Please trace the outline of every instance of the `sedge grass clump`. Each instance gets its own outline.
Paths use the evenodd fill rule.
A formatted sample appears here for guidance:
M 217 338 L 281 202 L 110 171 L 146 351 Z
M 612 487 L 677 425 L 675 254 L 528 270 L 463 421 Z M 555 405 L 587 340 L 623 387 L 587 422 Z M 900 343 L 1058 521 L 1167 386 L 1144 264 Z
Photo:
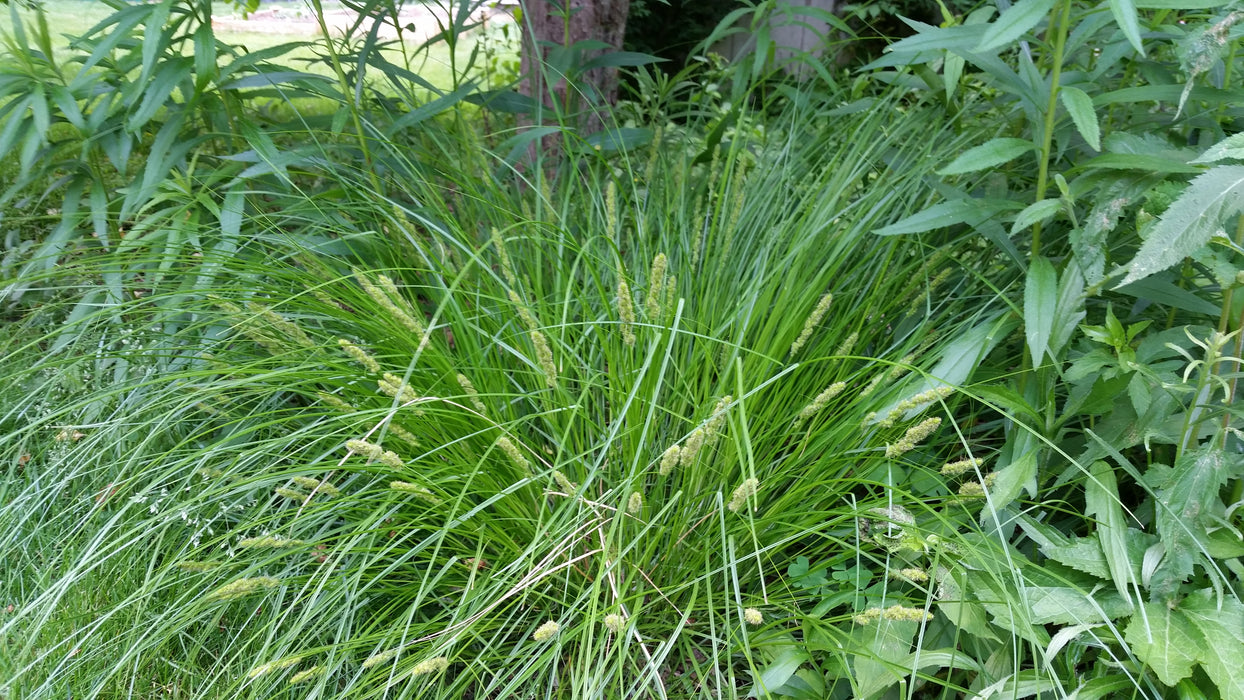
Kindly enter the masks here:
M 853 554 L 855 523 L 886 464 L 879 450 L 858 450 L 858 427 L 866 413 L 887 411 L 889 396 L 844 397 L 871 378 L 860 359 L 822 362 L 807 352 L 856 328 L 852 351 L 888 358 L 906 355 L 924 329 L 893 330 L 873 319 L 898 317 L 896 292 L 919 262 L 902 239 L 873 236 L 896 202 L 918 201 L 923 185 L 916 167 L 888 169 L 891 162 L 936 162 L 945 149 L 883 109 L 848 115 L 851 140 L 821 133 L 796 110 L 781 128 L 801 135 L 776 148 L 758 139 L 744 179 L 737 145 L 714 148 L 708 165 L 671 148 L 657 154 L 651 179 L 636 189 L 610 170 L 629 168 L 621 154 L 587 154 L 571 177 L 553 178 L 534 167 L 532 187 L 510 189 L 491 167 L 427 170 L 423 152 L 368 139 L 387 167 L 372 170 L 389 196 L 340 172 L 325 175 L 340 194 L 332 220 L 309 230 L 368 243 L 368 262 L 419 281 L 418 293 L 327 248 L 296 251 L 342 271 L 331 304 L 308 293 L 323 277 L 279 250 L 259 262 L 241 254 L 220 264 L 219 286 L 239 284 L 333 341 L 323 348 L 285 342 L 278 365 L 260 340 L 185 332 L 177 342 L 203 343 L 216 360 L 113 386 L 80 401 L 134 393 L 114 419 L 119 427 L 94 429 L 81 441 L 107 447 L 81 472 L 119 483 L 140 467 L 175 490 L 198 468 L 224 473 L 184 496 L 203 508 L 230 510 L 191 556 L 186 535 L 163 515 L 132 507 L 116 519 L 63 516 L 55 521 L 100 527 L 64 551 L 65 583 L 34 599 L 55 611 L 59 595 L 96 568 L 154 573 L 109 602 L 115 640 L 91 657 L 105 633 L 35 621 L 52 647 L 61 633 L 88 651 L 64 667 L 121 688 L 158 659 L 190 644 L 239 667 L 217 671 L 192 658 L 168 677 L 186 683 L 218 677 L 204 695 L 241 698 L 300 676 L 299 687 L 344 697 L 376 695 L 382 683 L 419 683 L 431 697 L 510 697 L 538 677 L 591 697 L 624 687 L 639 695 L 730 695 L 771 643 L 759 630 L 772 608 L 796 625 L 812 612 L 806 588 L 784 585 L 796 555 L 818 562 Z M 227 634 L 178 605 L 186 581 L 201 581 L 209 599 L 247 601 L 229 608 Z M 606 171 L 617 183 L 612 210 L 621 243 L 608 239 L 600 190 Z M 228 575 L 149 564 L 226 557 Z M 714 671 L 695 679 L 665 671 L 683 658 L 713 660 Z M 312 668 L 294 666 L 246 679 L 257 662 L 314 657 Z M 417 225 L 395 220 L 393 191 L 420 203 Z M 284 226 L 325 213 L 319 200 L 292 213 L 270 212 Z M 902 526 L 873 513 L 875 541 L 906 537 Z M 478 161 L 490 150 L 449 140 L 436 145 Z M 71 681 L 39 680 L 40 697 L 63 697 Z M 620 321 L 639 338 L 647 322 L 662 328 L 643 345 L 627 343 Z M 861 289 L 850 305 L 830 306 L 829 289 Z M 268 474 L 276 460 L 302 476 L 274 484 Z M 231 311 L 210 309 L 202 324 L 235 324 Z M 100 417 L 60 415 L 58 425 L 98 425 Z M 6 553 L 33 531 L 19 524 L 20 535 L 0 534 Z M 401 358 L 402 372 L 387 375 L 378 358 Z M 43 506 L 60 502 L 32 489 L 22 493 Z M 807 329 L 796 370 L 790 344 Z M 930 432 L 921 443 L 940 448 L 950 438 Z M 621 270 L 648 270 L 622 289 Z M 191 402 L 210 402 L 221 415 L 196 413 Z M 427 172 L 452 172 L 454 183 L 428 181 Z M 260 543 L 255 533 L 278 532 L 287 540 Z M 846 629 L 850 622 L 819 616 L 816 623 Z M 486 674 L 445 672 L 454 667 L 497 669 Z M 5 501 L 0 524 L 19 522 Z M 0 448 L 17 450 L 19 439 L 0 436 Z M 920 551 L 896 548 L 894 555 L 916 560 Z M 855 557 L 879 575 L 887 565 Z

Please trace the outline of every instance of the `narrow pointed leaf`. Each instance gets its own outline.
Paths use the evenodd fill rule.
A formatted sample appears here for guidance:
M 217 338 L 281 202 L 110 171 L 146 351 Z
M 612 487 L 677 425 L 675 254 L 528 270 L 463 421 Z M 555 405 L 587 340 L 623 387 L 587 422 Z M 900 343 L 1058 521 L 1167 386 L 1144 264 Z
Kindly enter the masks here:
M 975 51 L 982 53 L 991 51 L 1017 40 L 1047 16 L 1054 4 L 1054 0 L 1022 0 L 1006 10 L 994 23 L 990 24 Z
M 1062 204 L 1060 199 L 1046 198 L 1030 205 L 1020 212 L 1011 228 L 1011 233 L 1015 234 L 1039 222 L 1043 222 L 1051 218 L 1061 210 Z
M 1054 322 L 1054 316 L 1058 299 L 1058 285 L 1057 274 L 1052 265 L 1045 257 L 1038 256 L 1030 264 L 1025 288 L 1024 307 L 1025 335 L 1034 364 L 1042 364 L 1048 348 Z
M 1141 40 L 1139 21 L 1135 5 L 1132 0 L 1110 0 L 1110 7 L 1115 19 L 1126 38 L 1141 56 L 1146 56 Z
M 1075 87 L 1065 86 L 1060 89 L 1060 97 L 1063 104 L 1080 134 L 1095 151 L 1101 151 L 1100 127 L 1093 106 L 1092 99 L 1083 91 Z
M 1127 599 L 1131 596 L 1132 569 L 1126 544 L 1127 525 L 1119 495 L 1117 480 L 1113 470 L 1107 462 L 1097 461 L 1090 466 L 1088 478 L 1085 483 L 1086 513 L 1097 520 L 1096 531 L 1109 571 L 1110 577 L 1121 596 Z
M 1034 144 L 1030 140 L 1014 138 L 996 138 L 964 152 L 945 167 L 936 172 L 940 175 L 945 176 L 973 172 L 992 168 L 1012 160 L 1035 149 Z

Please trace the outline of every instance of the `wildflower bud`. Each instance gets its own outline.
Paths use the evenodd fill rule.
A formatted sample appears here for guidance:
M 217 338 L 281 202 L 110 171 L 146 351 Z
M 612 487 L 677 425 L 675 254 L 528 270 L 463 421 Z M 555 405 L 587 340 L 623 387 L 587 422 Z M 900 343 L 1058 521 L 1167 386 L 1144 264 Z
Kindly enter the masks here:
M 763 622 L 763 615 L 757 608 L 746 608 L 743 613 L 743 619 L 748 625 L 755 626 L 760 626 Z
M 544 642 L 549 640 L 556 636 L 560 630 L 559 624 L 551 620 L 542 624 L 533 634 L 533 640 L 537 642 Z
M 821 297 L 816 306 L 806 320 L 802 331 L 790 348 L 789 355 L 794 356 L 806 343 L 810 338 L 815 329 L 820 323 L 827 312 L 832 302 L 832 293 L 826 293 Z
M 749 478 L 742 483 L 734 492 L 730 501 L 727 507 L 732 512 L 739 512 L 747 505 L 748 499 L 755 496 L 759 485 L 758 479 L 754 478 Z

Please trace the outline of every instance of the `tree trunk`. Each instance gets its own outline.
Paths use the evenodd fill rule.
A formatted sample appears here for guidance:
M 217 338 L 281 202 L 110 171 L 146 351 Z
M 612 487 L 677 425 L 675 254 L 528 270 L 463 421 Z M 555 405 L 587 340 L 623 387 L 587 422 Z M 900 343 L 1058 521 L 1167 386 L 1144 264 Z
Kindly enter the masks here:
M 568 86 L 566 80 L 543 69 L 542 64 L 553 46 L 568 47 L 584 41 L 602 41 L 617 50 L 622 46 L 630 0 L 527 0 L 523 5 L 522 80 L 519 91 L 554 109 L 563 116 L 565 122 L 579 129 L 579 133 L 585 135 L 599 131 L 603 125 L 600 109 L 616 102 L 618 83 L 617 68 L 595 68 L 572 77 L 576 85 Z M 605 52 L 597 50 L 579 52 L 579 65 Z

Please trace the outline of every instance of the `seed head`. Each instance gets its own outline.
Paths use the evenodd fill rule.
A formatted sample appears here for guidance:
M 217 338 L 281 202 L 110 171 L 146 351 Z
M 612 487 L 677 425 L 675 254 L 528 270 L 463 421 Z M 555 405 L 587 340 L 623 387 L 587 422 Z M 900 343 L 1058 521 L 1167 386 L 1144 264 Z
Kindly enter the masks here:
M 821 297 L 816 306 L 806 320 L 802 331 L 790 348 L 789 355 L 794 356 L 806 343 L 809 340 L 815 329 L 823 319 L 829 308 L 832 302 L 832 293 L 826 293 Z
M 281 549 L 301 546 L 306 544 L 305 541 L 269 535 L 265 536 L 243 539 L 237 543 L 238 548 L 261 549 Z
M 549 640 L 556 636 L 560 630 L 558 623 L 550 620 L 541 625 L 533 634 L 533 640 L 537 642 L 544 642 Z
M 681 448 L 677 445 L 671 445 L 663 454 L 660 462 L 659 471 L 660 476 L 668 476 L 680 461 Z
M 621 331 L 624 343 L 628 346 L 633 346 L 636 341 L 633 327 L 636 322 L 634 307 L 630 289 L 624 277 L 620 275 L 617 290 L 617 300 L 619 317 L 621 321 Z
M 485 414 L 485 408 L 480 399 L 477 390 L 469 379 L 463 374 L 459 373 L 456 378 L 458 383 L 466 394 L 476 411 L 481 414 Z
M 344 352 L 361 365 L 365 367 L 367 371 L 373 374 L 380 374 L 381 368 L 377 360 L 361 348 L 344 339 L 339 339 L 338 344 Z
M 899 605 L 895 605 L 881 611 L 881 618 L 894 621 L 907 621 L 922 622 L 932 620 L 933 614 L 920 608 L 907 607 Z
M 441 502 L 434 494 L 425 487 L 405 481 L 396 480 L 389 483 L 390 490 L 413 495 L 420 499 L 435 505 Z
M 626 509 L 629 514 L 636 517 L 642 511 L 643 503 L 643 495 L 637 491 L 630 494 Z
M 970 458 L 944 464 L 940 471 L 941 474 L 946 476 L 955 477 L 971 472 L 976 471 L 982 464 L 982 460 L 973 458 Z
M 651 320 L 656 320 L 660 318 L 665 287 L 665 280 L 668 262 L 664 253 L 660 253 L 655 256 L 651 267 L 648 281 L 649 285 L 645 305 L 646 316 Z
M 304 658 L 300 656 L 294 656 L 263 664 L 252 669 L 248 672 L 247 677 L 253 679 L 272 672 L 284 669 L 297 664 Z
M 244 597 L 254 593 L 261 592 L 278 587 L 280 583 L 279 579 L 272 577 L 256 577 L 254 578 L 241 578 L 219 587 L 206 595 L 209 600 L 232 600 Z
M 530 463 L 513 442 L 507 436 L 502 436 L 497 438 L 495 445 L 503 451 L 514 465 L 518 467 L 525 476 L 531 476 L 531 472 Z
M 296 674 L 290 678 L 289 683 L 291 685 L 303 683 L 314 679 L 324 675 L 326 671 L 325 667 L 321 666 L 316 666 L 307 669 Z
M 796 420 L 796 427 L 801 426 L 822 410 L 827 404 L 833 398 L 844 391 L 846 386 L 845 382 L 837 382 L 832 384 L 823 391 L 810 403 L 801 410 Z
M 743 619 L 748 625 L 755 626 L 760 626 L 763 622 L 763 615 L 757 608 L 746 608 L 743 613 Z
M 395 658 L 400 651 L 399 649 L 390 649 L 368 657 L 362 664 L 362 668 L 369 669 L 387 662 Z
M 612 613 L 607 615 L 606 615 L 603 621 L 604 626 L 611 632 L 618 635 L 622 630 L 625 622 L 624 618 L 620 614 Z
M 899 442 L 886 446 L 886 457 L 892 459 L 909 452 L 931 435 L 940 425 L 941 419 L 937 417 L 931 417 L 910 428 Z
M 732 512 L 738 512 L 746 507 L 748 500 L 756 495 L 759 484 L 758 478 L 749 478 L 742 483 L 733 493 L 732 497 L 727 507 Z
M 578 486 L 571 481 L 564 473 L 559 470 L 555 470 L 553 473 L 553 478 L 560 488 L 566 493 L 572 495 L 577 491 Z
M 334 486 L 326 481 L 322 481 L 307 477 L 299 476 L 294 476 L 292 480 L 294 484 L 303 489 L 330 497 L 335 497 L 340 495 L 340 491 Z
M 411 676 L 418 676 L 436 673 L 440 673 L 446 670 L 449 664 L 448 659 L 444 655 L 423 660 L 414 666 L 411 672 Z

